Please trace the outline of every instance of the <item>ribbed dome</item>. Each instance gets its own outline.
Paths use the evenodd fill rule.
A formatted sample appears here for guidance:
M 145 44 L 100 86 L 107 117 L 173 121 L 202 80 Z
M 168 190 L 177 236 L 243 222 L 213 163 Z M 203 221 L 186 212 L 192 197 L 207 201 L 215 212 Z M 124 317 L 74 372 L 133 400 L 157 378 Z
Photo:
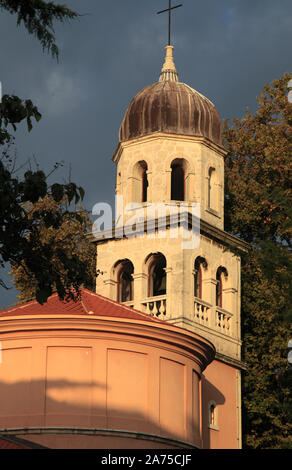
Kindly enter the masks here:
M 205 137 L 214 143 L 222 146 L 222 126 L 220 117 L 214 105 L 205 97 L 187 85 L 178 81 L 178 76 L 173 59 L 173 46 L 167 46 L 165 59 L 158 82 L 146 87 L 137 94 L 131 102 L 126 112 L 120 128 L 120 142 L 126 141 L 134 138 L 141 137 L 157 132 L 161 132 L 191 136 Z
M 176 81 L 167 80 L 157 82 L 143 89 L 134 97 L 127 110 L 120 128 L 120 140 L 121 142 L 131 139 L 148 135 L 155 132 L 161 132 L 192 136 L 206 137 L 214 143 L 222 146 L 222 127 L 220 117 L 214 105 L 205 97 L 187 85 Z

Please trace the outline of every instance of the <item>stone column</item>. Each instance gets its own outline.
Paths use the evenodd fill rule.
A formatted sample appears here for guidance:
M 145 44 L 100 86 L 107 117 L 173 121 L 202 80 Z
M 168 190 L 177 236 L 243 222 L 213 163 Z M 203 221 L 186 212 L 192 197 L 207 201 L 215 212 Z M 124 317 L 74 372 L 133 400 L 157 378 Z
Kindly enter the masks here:
M 148 170 L 146 171 L 148 184 L 147 193 L 147 202 L 153 202 L 153 176 L 152 171 L 148 171 Z
M 195 192 L 195 176 L 196 178 L 195 172 L 189 172 L 185 180 L 185 189 L 186 187 L 185 196 L 185 200 L 187 201 L 194 202 L 198 202 L 196 201 Z
M 229 312 L 233 315 L 231 320 L 232 324 L 232 335 L 236 337 L 236 338 L 240 338 L 240 325 L 238 321 L 239 316 L 237 310 L 237 290 L 234 288 L 227 288 L 222 290 L 223 302 L 223 308 Z
M 103 282 L 103 289 L 102 293 L 100 290 L 97 292 L 106 297 L 116 301 L 117 299 L 117 281 L 115 281 L 111 279 L 104 279 Z
M 172 171 L 171 168 L 165 171 L 165 180 L 166 178 L 165 185 L 166 191 L 165 195 L 165 199 L 166 201 L 170 201 L 171 199 L 171 175 Z
M 148 278 L 147 274 L 143 273 L 137 273 L 132 275 L 132 276 L 134 280 L 134 308 L 138 310 L 144 310 L 142 303 L 147 297 Z
M 210 303 L 212 305 L 210 319 L 210 326 L 211 328 L 215 328 L 215 323 L 216 295 L 216 290 L 217 280 L 212 278 L 207 279 L 203 280 L 203 300 Z
M 170 267 L 166 268 L 165 267 L 166 277 L 166 315 L 167 319 L 169 319 L 177 315 L 173 315 L 174 312 L 175 300 L 174 298 L 177 291 L 175 291 L 173 284 L 173 269 Z

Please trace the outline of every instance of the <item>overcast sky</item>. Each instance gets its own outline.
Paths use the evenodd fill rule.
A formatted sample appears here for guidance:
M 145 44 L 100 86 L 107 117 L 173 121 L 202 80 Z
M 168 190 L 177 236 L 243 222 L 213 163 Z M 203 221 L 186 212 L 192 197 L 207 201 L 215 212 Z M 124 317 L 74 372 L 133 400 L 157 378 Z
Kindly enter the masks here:
M 41 50 L 40 44 L 21 27 L 16 28 L 16 17 L 0 11 L 0 78 L 5 94 L 15 94 L 24 99 L 30 98 L 44 116 L 29 135 L 24 125 L 20 126 L 16 134 L 16 145 L 19 163 L 35 158 L 47 174 L 57 162 L 64 161 L 64 166 L 52 178 L 60 181 L 68 176 L 71 165 L 71 179 L 86 190 L 84 205 L 89 211 L 97 201 L 114 202 L 115 166 L 111 159 L 118 142 L 119 126 L 130 101 L 140 89 L 158 80 L 168 36 L 168 15 L 156 15 L 157 11 L 168 7 L 168 0 L 61 0 L 70 8 L 83 15 L 75 21 L 56 27 L 56 37 L 60 52 L 59 63 Z M 247 107 L 254 112 L 256 108 L 256 99 L 264 84 L 280 77 L 286 72 L 292 71 L 292 0 L 180 0 L 172 4 L 183 3 L 183 7 L 173 12 L 172 42 L 179 79 L 202 93 L 214 103 L 223 119 L 243 116 Z M 0 287 L 0 306 L 12 304 L 16 298 L 16 289 L 6 291 Z M 0 275 L 11 285 L 7 274 Z

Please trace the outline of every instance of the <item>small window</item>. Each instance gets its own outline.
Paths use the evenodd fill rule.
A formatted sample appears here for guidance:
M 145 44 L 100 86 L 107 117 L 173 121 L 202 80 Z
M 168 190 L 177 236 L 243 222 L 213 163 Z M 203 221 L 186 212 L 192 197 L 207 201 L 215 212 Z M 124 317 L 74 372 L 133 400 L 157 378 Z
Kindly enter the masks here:
M 208 426 L 209 428 L 218 430 L 218 411 L 217 404 L 213 401 L 209 403 L 208 412 Z
M 132 263 L 129 261 L 122 263 L 118 272 L 118 302 L 127 302 L 133 300 L 133 276 L 132 276 L 134 269 Z
M 147 171 L 146 167 L 143 171 L 142 180 L 142 202 L 147 202 L 148 183 L 147 173 Z
M 210 168 L 208 174 L 208 208 L 216 211 L 218 209 L 217 204 L 217 192 L 216 177 L 217 177 L 215 168 Z
M 222 273 L 218 271 L 217 270 L 216 281 L 216 306 L 217 306 L 221 308 L 222 306 Z
M 166 270 L 165 272 L 166 264 L 166 258 L 162 255 L 155 255 L 150 263 L 149 268 L 149 297 L 160 296 L 166 294 Z
M 217 269 L 216 278 L 216 306 L 219 306 L 217 307 L 222 308 L 223 304 L 223 275 L 226 279 L 227 277 L 227 272 L 226 268 L 222 267 L 220 267 Z
M 179 163 L 173 163 L 171 166 L 172 171 L 171 174 L 171 200 L 184 201 L 185 199 L 185 175 L 183 166 Z
M 200 264 L 199 265 L 196 269 L 195 267 L 194 284 L 194 293 L 195 297 L 202 299 L 202 272 Z
M 140 161 L 135 164 L 133 168 L 132 187 L 132 202 L 136 202 L 140 203 L 147 202 L 148 196 L 148 175 L 147 177 L 148 167 L 146 161 Z
M 207 264 L 206 259 L 199 256 L 196 259 L 194 267 L 194 296 L 198 298 L 202 299 L 202 268 L 206 269 L 207 268 Z

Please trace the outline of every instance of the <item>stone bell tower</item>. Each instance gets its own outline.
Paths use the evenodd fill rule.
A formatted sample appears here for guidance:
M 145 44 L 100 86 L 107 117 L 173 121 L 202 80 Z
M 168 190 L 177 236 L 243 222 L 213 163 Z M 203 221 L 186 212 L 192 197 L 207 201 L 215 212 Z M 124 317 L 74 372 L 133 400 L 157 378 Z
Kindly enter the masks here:
M 220 117 L 213 103 L 191 87 L 179 81 L 173 58 L 173 46 L 167 46 L 165 60 L 158 82 L 144 88 L 132 100 L 124 116 L 120 129 L 118 146 L 113 158 L 117 168 L 116 195 L 120 204 L 116 230 L 97 240 L 97 267 L 103 274 L 97 277 L 96 292 L 104 296 L 198 334 L 213 343 L 217 351 L 215 360 L 206 370 L 201 379 L 202 409 L 201 423 L 204 446 L 211 448 L 241 448 L 241 408 L 240 381 L 242 365 L 241 359 L 240 294 L 240 258 L 232 249 L 247 250 L 246 244 L 224 231 L 224 159 L 226 152 L 222 144 L 222 127 Z M 199 208 L 200 229 L 198 244 L 185 248 L 182 230 L 173 227 L 171 214 L 184 208 L 187 218 L 187 230 L 191 231 L 193 205 Z M 154 209 L 158 207 L 164 208 L 165 226 L 159 231 L 161 214 Z

